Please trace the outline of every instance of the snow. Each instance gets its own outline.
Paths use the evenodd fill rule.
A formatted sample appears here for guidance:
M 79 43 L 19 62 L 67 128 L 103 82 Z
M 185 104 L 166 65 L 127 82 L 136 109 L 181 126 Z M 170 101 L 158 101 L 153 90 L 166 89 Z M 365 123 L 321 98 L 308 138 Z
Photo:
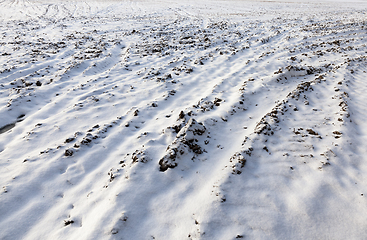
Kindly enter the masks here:
M 366 1 L 230 1 L 50 1 L 2 0 L 0 7 L 0 239 L 268 239 L 363 239 L 367 232 L 367 184 L 366 76 L 367 66 L 366 25 Z

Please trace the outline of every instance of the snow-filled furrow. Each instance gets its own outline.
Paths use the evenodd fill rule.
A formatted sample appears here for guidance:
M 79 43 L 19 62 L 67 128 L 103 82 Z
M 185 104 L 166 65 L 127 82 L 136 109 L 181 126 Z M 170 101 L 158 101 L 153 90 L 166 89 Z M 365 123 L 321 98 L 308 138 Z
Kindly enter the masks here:
M 265 239 L 362 238 L 366 235 L 365 202 L 365 101 L 366 52 L 365 37 L 365 3 L 339 3 L 296 1 L 287 2 L 237 1 L 169 1 L 20 1 L 0 0 L 0 196 L 0 239 L 237 239 L 244 238 Z
M 347 132 L 340 133 L 343 126 L 342 122 L 350 119 L 347 107 L 340 103 L 339 99 L 345 98 L 347 94 L 336 91 L 338 85 L 344 84 L 343 79 L 345 66 L 335 72 L 340 76 L 326 75 L 324 80 L 308 89 L 299 96 L 294 94 L 272 113 L 276 120 L 269 129 L 249 135 L 244 144 L 245 150 L 242 154 L 244 158 L 236 157 L 230 160 L 235 163 L 233 172 L 239 176 L 231 175 L 221 184 L 220 195 L 226 200 L 219 204 L 223 210 L 220 215 L 213 217 L 213 221 L 222 221 L 235 232 L 245 231 L 250 237 L 258 234 L 262 237 L 268 237 L 267 232 L 272 232 L 278 239 L 287 236 L 298 237 L 311 235 L 325 228 L 321 223 L 316 226 L 312 225 L 315 221 L 327 217 L 334 219 L 341 217 L 334 211 L 334 207 L 341 209 L 349 207 L 348 211 L 357 215 L 364 203 L 357 199 L 360 195 L 360 188 L 355 185 L 361 180 L 354 166 L 350 168 L 345 166 L 356 161 L 349 154 L 344 152 L 350 143 L 350 139 Z M 294 218 L 288 218 L 288 211 L 296 211 L 297 218 L 302 218 L 302 224 L 309 226 L 307 232 L 298 232 L 289 227 L 288 221 L 292 222 Z M 262 215 L 263 220 L 257 222 L 245 216 L 247 211 L 254 211 Z M 347 234 L 363 234 L 365 228 L 356 226 L 355 228 L 342 230 Z M 326 109 L 313 108 L 320 100 L 325 104 Z M 278 185 L 284 185 L 283 192 L 276 193 Z M 347 193 L 340 193 L 340 189 L 349 189 Z M 351 202 L 358 204 L 357 208 L 348 204 Z M 298 99 L 302 97 L 307 100 L 306 104 Z M 282 220 L 272 217 L 280 214 Z M 332 201 L 333 208 L 326 207 Z M 356 221 L 360 221 L 364 217 L 360 215 Z M 244 160 L 244 168 L 239 167 Z M 338 178 L 339 182 L 334 182 L 334 177 Z M 340 201 L 334 202 L 335 197 Z

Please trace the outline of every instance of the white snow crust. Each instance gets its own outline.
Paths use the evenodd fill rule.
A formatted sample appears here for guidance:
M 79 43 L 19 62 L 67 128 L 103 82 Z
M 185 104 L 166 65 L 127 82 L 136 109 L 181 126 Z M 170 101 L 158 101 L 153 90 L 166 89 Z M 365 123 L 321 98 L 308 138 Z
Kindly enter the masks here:
M 346 1 L 203 1 L 86 1 L 0 0 L 0 240 L 30 239 L 297 239 L 365 239 L 367 235 L 367 72 L 367 2 L 362 0 Z

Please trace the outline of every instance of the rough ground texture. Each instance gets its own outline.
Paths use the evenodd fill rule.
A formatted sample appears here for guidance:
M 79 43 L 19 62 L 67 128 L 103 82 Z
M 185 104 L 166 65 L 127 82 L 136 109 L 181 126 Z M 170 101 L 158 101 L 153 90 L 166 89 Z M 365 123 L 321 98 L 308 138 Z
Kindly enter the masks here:
M 0 239 L 301 239 L 363 239 L 367 234 L 367 146 L 367 80 L 367 39 L 366 3 L 338 3 L 295 1 L 279 2 L 239 1 L 152 2 L 147 1 L 49 1 L 1 0 L 0 5 Z

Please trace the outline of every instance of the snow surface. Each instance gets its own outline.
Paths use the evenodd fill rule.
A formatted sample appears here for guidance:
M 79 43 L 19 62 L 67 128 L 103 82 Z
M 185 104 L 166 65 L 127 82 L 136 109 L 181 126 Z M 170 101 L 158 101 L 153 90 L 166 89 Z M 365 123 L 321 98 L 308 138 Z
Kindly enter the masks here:
M 367 95 L 367 45 L 366 1 L 204 1 L 50 1 L 0 0 L 0 239 L 314 239 L 364 239 L 367 235 L 367 147 Z

